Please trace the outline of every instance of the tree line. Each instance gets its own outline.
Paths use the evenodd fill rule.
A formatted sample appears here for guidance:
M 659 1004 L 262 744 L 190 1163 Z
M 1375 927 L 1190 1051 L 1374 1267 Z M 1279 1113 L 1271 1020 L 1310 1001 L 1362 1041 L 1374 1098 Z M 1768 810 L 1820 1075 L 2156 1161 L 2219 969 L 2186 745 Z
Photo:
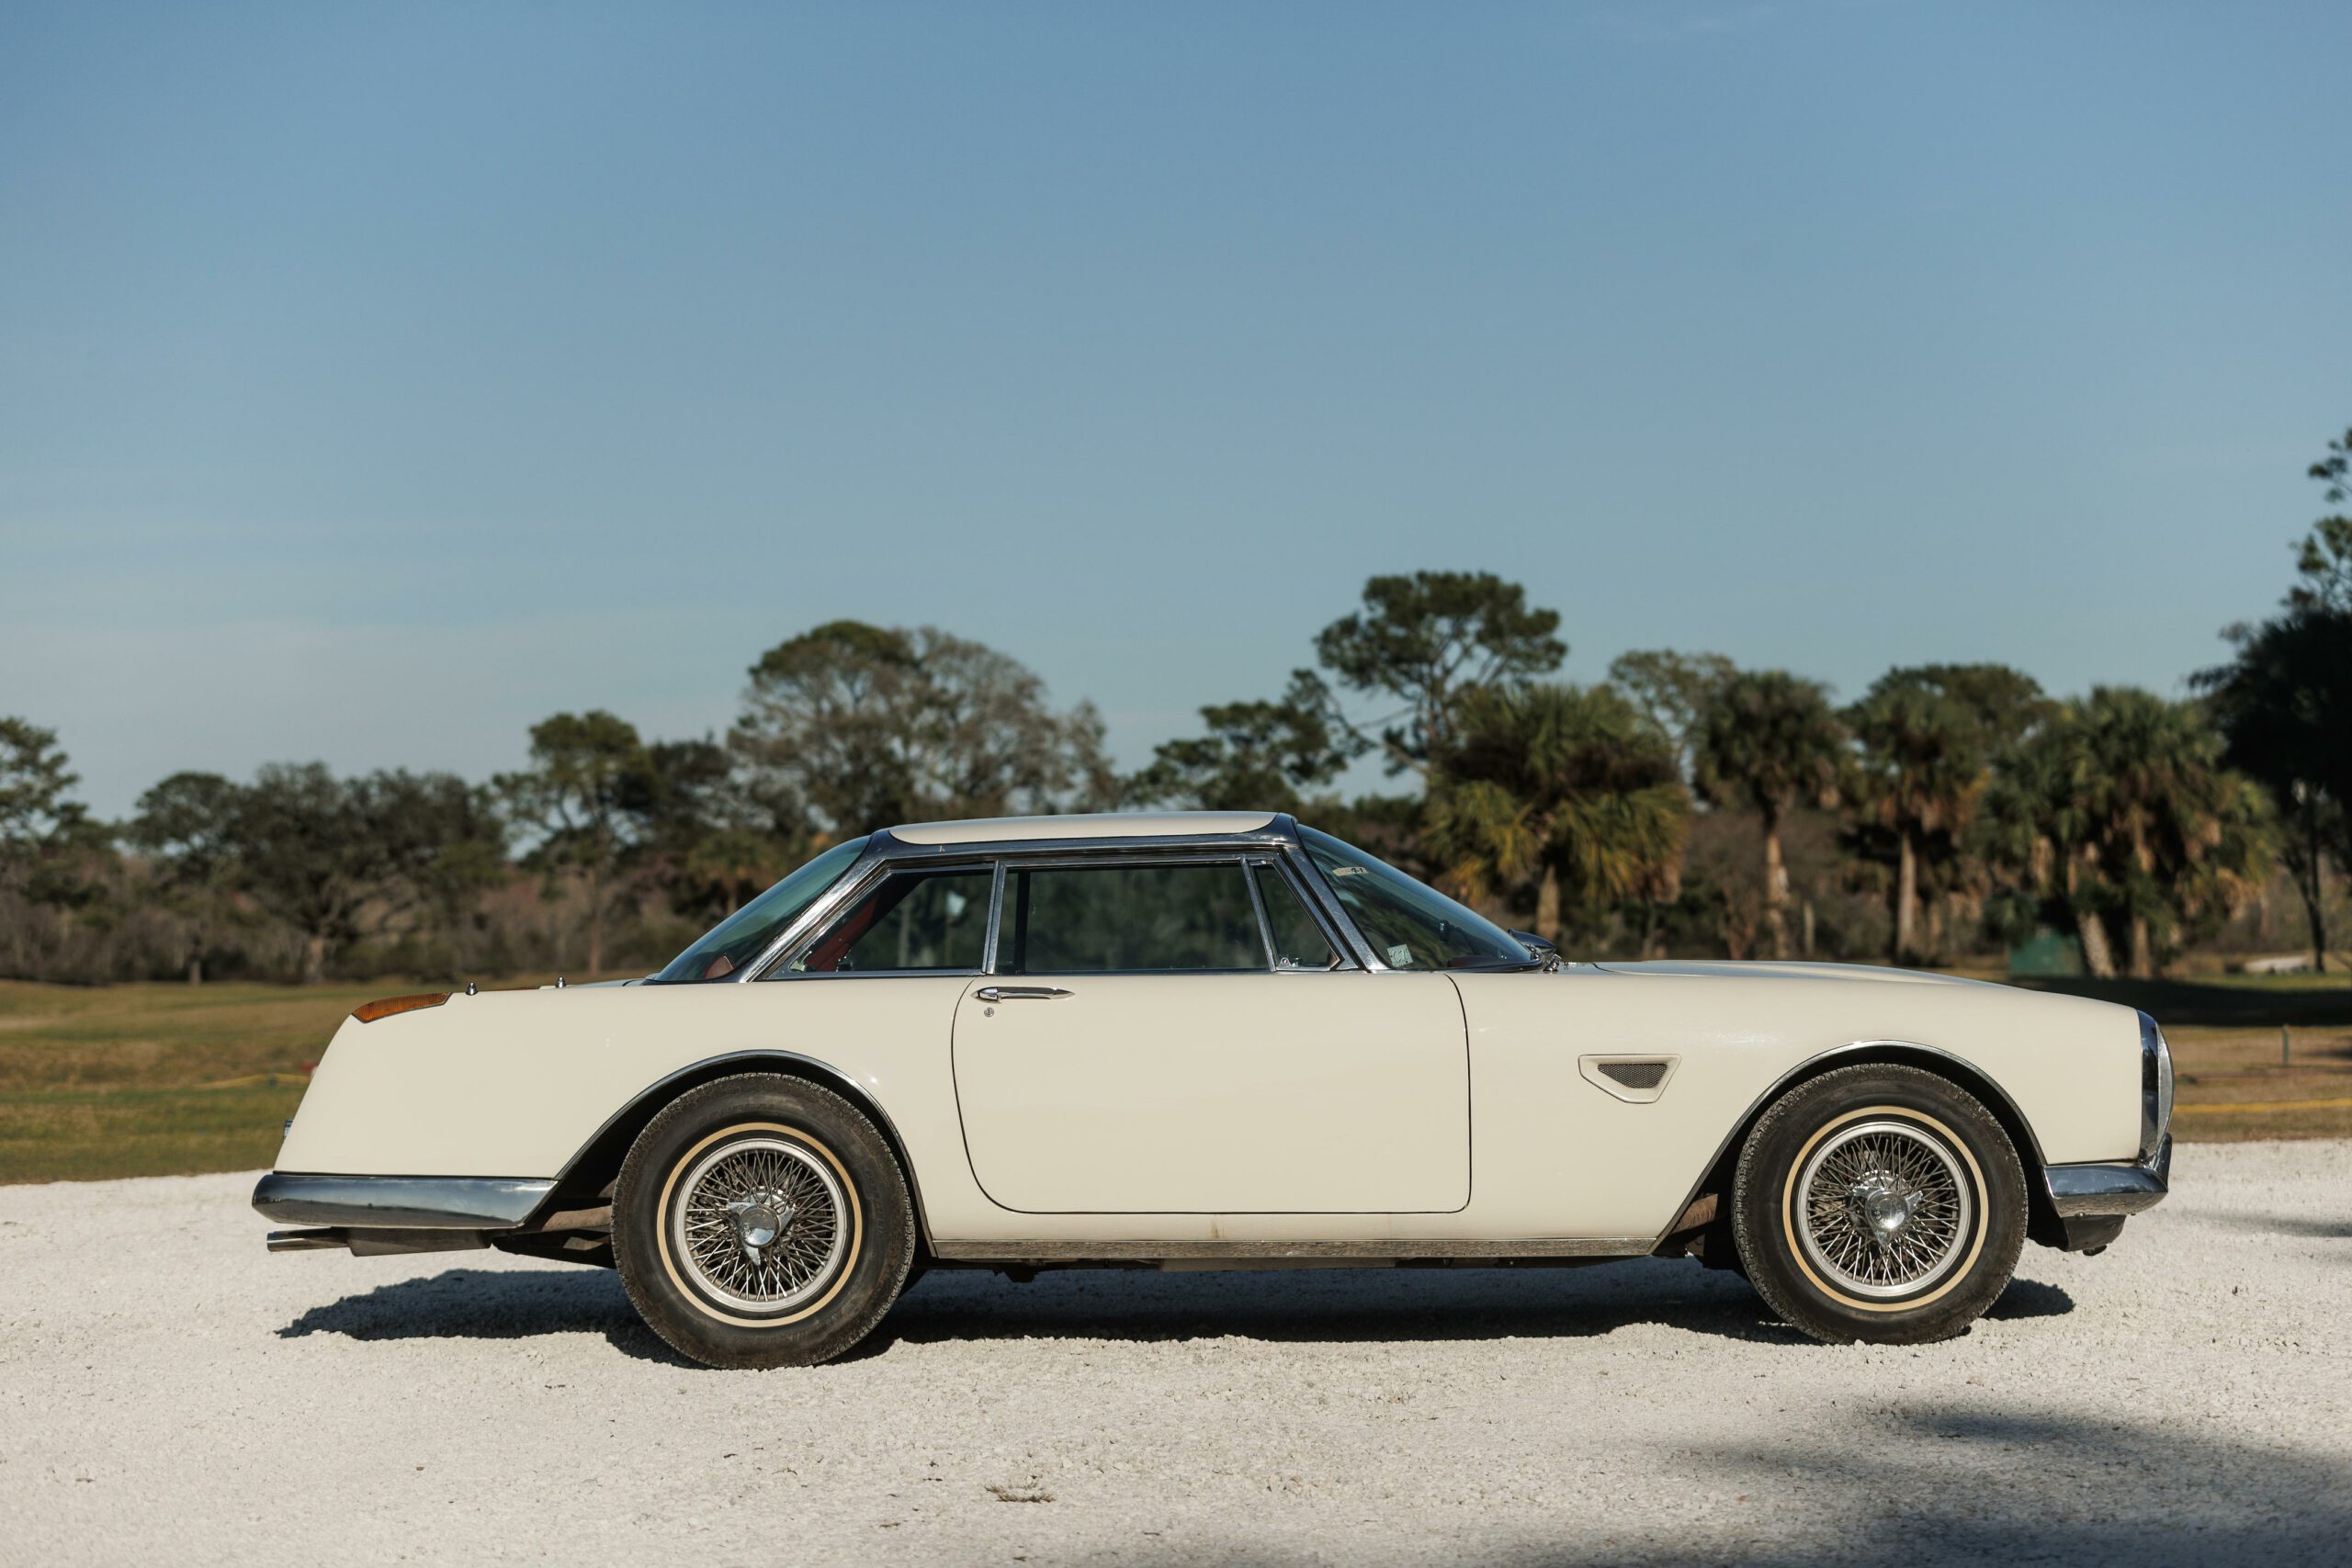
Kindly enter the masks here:
M 751 665 L 739 715 L 724 737 L 650 740 L 609 711 L 557 714 L 531 728 L 525 766 L 484 782 L 398 769 L 339 778 L 322 763 L 264 766 L 246 781 L 191 771 L 159 781 L 119 823 L 94 818 L 53 730 L 0 717 L 0 975 L 79 982 L 229 974 L 268 977 L 644 970 L 825 844 L 895 821 L 1155 806 L 1292 810 L 1576 953 L 1946 961 L 2040 940 L 2095 976 L 2152 976 L 2257 909 L 2253 942 L 2294 936 L 2324 968 L 2352 840 L 2352 519 L 2335 510 L 2311 527 L 2276 615 L 2224 632 L 2230 651 L 2181 701 L 2123 686 L 2062 699 L 1998 663 L 1898 667 L 1842 705 L 1822 682 L 1700 652 L 1634 650 L 1589 685 L 1562 680 L 1561 617 L 1493 573 L 1426 571 L 1371 578 L 1359 605 L 1317 631 L 1278 694 L 1204 706 L 1199 733 L 1167 740 L 1133 773 L 1112 765 L 1092 705 L 1057 706 L 1038 677 L 1007 654 L 940 630 L 831 622 L 786 639 Z M 2352 493 L 2352 432 L 2309 470 L 2338 510 Z M 1338 783 L 1369 758 L 1386 786 L 1343 799 Z M 2293 889 L 2292 919 L 2271 907 L 2280 882 Z

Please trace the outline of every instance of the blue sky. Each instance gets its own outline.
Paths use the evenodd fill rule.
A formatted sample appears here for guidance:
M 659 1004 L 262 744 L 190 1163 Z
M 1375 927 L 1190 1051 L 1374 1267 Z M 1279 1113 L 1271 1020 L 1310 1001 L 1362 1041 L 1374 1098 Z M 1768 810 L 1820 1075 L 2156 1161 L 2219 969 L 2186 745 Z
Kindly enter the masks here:
M 1103 710 L 1121 757 L 1137 762 L 1204 703 L 1271 694 L 1373 572 L 1444 566 L 1504 571 L 1563 614 L 1578 680 L 1629 646 L 1703 649 L 1815 674 L 1851 695 L 1892 662 L 1997 658 L 2063 691 L 2126 681 L 2169 692 L 2222 651 L 2215 632 L 2273 604 L 2320 497 L 2301 470 L 2352 419 L 2351 7 L 2040 5 L 466 6 L 32 6 L 0 10 L 0 707 L 59 729 L 103 813 L 172 770 L 298 760 L 490 772 L 518 761 L 526 725 L 556 709 L 607 705 L 659 736 L 723 729 L 757 653 L 819 620 L 933 622 L 1001 648 Z

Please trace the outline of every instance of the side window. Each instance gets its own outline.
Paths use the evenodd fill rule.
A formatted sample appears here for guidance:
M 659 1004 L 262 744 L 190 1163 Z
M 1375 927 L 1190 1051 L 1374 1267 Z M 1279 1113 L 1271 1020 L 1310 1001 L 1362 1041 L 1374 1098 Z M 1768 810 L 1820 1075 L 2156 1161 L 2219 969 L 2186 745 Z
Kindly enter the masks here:
M 999 942 L 998 969 L 1006 974 L 1073 974 L 1130 971 L 1265 971 L 1266 954 L 1242 866 L 1238 862 L 1219 863 L 1066 867 L 1009 871 L 1006 912 Z
M 892 872 L 846 911 L 790 969 L 791 973 L 825 974 L 919 971 L 977 972 L 983 963 L 993 875 L 991 868 L 967 868 Z
M 1251 868 L 1271 931 L 1275 956 L 1274 967 L 1279 971 L 1326 970 L 1339 967 L 1341 960 L 1289 882 L 1273 866 L 1259 863 Z

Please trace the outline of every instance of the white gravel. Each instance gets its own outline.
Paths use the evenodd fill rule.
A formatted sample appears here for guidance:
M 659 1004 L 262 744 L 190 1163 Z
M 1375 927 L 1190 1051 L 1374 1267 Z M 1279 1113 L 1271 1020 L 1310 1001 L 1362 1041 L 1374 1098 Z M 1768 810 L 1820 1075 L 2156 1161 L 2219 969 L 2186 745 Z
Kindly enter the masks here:
M 819 1370 L 715 1373 L 680 1363 L 635 1321 L 612 1274 L 481 1253 L 404 1258 L 265 1254 L 245 1176 L 0 1189 L 0 1563 L 549 1561 L 568 1562 L 1742 1561 L 2346 1562 L 2352 1539 L 2352 1143 L 2184 1147 L 2172 1199 L 2097 1260 L 2031 1248 L 1997 1314 L 1955 1343 L 1913 1350 L 1818 1347 L 1775 1325 L 1736 1278 L 1650 1260 L 1580 1270 L 1048 1275 L 1023 1287 L 983 1274 L 933 1274 L 855 1359 Z

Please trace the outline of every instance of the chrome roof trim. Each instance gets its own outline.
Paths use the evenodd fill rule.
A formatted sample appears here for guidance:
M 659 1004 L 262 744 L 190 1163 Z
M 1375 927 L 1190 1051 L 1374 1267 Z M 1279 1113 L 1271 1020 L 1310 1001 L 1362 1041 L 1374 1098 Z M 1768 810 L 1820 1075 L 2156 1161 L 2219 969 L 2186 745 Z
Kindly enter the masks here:
M 1045 814 L 903 823 L 885 829 L 904 843 L 930 846 L 988 843 L 1079 838 L 1170 837 L 1261 831 L 1271 826 L 1276 814 L 1266 810 L 1183 810 Z
M 1276 815 L 1263 828 L 1236 832 L 1076 835 L 1049 839 L 978 840 L 938 844 L 924 844 L 899 839 L 891 829 L 879 829 L 871 837 L 888 859 L 900 860 L 965 857 L 1017 858 L 1071 854 L 1118 855 L 1163 852 L 1173 849 L 1237 848 L 1269 845 L 1295 846 L 1300 843 L 1295 820 L 1286 815 Z

